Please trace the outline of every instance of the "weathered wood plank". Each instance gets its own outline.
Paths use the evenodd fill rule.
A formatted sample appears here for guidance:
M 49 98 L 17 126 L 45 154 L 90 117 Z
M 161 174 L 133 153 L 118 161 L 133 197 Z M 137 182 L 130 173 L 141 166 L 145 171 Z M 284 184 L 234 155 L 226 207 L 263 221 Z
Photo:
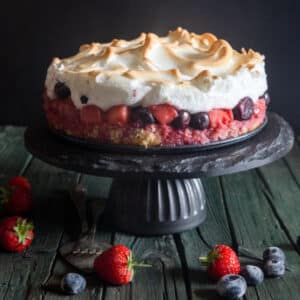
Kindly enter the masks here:
M 65 300 L 70 299 L 74 300 L 89 299 L 103 299 L 104 294 L 103 284 L 97 280 L 96 276 L 92 275 L 84 275 L 87 281 L 87 287 L 85 291 L 79 295 L 75 295 L 69 296 L 60 291 L 47 291 L 42 299 L 49 300 Z M 66 263 L 59 257 L 55 262 L 55 265 L 53 269 L 52 276 L 56 280 L 61 280 L 62 276 L 69 272 L 80 272 L 71 266 Z
M 25 148 L 23 144 L 23 140 L 24 128 L 20 127 L 15 127 L 7 126 L 5 127 L 1 127 L 0 136 L 0 183 L 3 184 L 11 177 L 23 172 L 23 171 L 27 166 L 30 161 L 31 157 Z
M 267 191 L 266 196 L 286 233 L 295 244 L 298 236 L 300 235 L 300 186 L 297 181 L 300 181 L 300 173 L 296 172 L 296 170 L 292 171 L 284 160 L 281 160 L 277 162 L 262 168 L 258 171 Z M 298 160 L 289 158 L 289 163 L 295 162 L 295 164 L 300 163 L 300 150 Z
M 282 278 L 270 280 L 266 280 L 264 284 L 255 289 L 249 288 L 247 294 L 248 299 L 297 299 L 300 293 L 299 278 L 299 267 L 300 259 L 290 242 L 268 202 L 267 196 L 269 192 L 264 185 L 255 171 L 242 173 L 233 175 L 225 176 L 221 178 L 226 204 L 232 224 L 233 233 L 238 244 L 245 247 L 260 253 L 268 246 L 275 245 L 284 248 L 286 253 L 288 263 L 293 271 L 288 273 Z
M 65 201 L 68 197 L 66 190 L 70 189 L 74 184 L 76 180 L 76 174 L 58 169 L 50 166 L 38 160 L 34 159 L 25 174 L 32 184 L 35 203 L 35 207 L 32 218 L 35 225 L 35 238 L 33 244 L 25 254 L 26 260 L 12 261 L 12 268 L 18 267 L 18 271 L 14 271 L 15 274 L 27 274 L 29 267 L 30 275 L 28 278 L 24 276 L 24 280 L 17 285 L 13 282 L 16 287 L 15 289 L 11 289 L 6 294 L 4 299 L 14 299 L 16 291 L 18 294 L 22 291 L 26 294 L 28 299 L 39 299 L 43 293 L 40 286 L 49 276 L 51 272 L 52 265 L 55 259 L 64 228 L 65 217 Z
M 186 291 L 180 275 L 181 269 L 180 261 L 176 251 L 176 247 L 174 242 L 172 236 L 161 238 L 138 238 L 113 232 L 109 233 L 99 229 L 97 236 L 97 240 L 102 241 L 111 242 L 115 244 L 121 243 L 130 247 L 133 251 L 139 260 L 145 260 L 155 266 L 149 269 L 139 269 L 137 271 L 134 283 L 126 286 L 119 287 L 115 287 L 104 285 L 103 292 L 104 299 L 186 299 Z M 88 186 L 89 190 L 89 196 L 94 197 L 107 198 L 109 191 L 111 180 L 106 178 L 100 178 L 89 176 L 84 176 L 82 182 Z M 102 283 L 98 280 L 98 284 L 101 288 Z
M 101 241 L 111 242 L 115 244 L 121 243 L 126 245 L 132 249 L 137 259 L 151 263 L 154 267 L 145 269 L 141 268 L 136 271 L 136 275 L 134 283 L 120 287 L 104 286 L 103 293 L 105 299 L 182 299 L 186 299 L 187 296 L 184 283 L 182 279 L 181 266 L 180 260 L 177 252 L 175 243 L 172 236 L 159 237 L 155 238 L 140 238 L 112 232 L 110 233 L 102 231 L 100 227 L 96 238 Z M 108 198 L 111 179 L 105 178 L 100 178 L 89 176 L 84 176 L 82 182 L 88 186 L 90 197 Z M 101 281 L 97 282 L 101 287 Z
M 81 176 L 80 183 L 87 187 L 89 200 L 96 200 L 103 201 L 108 195 L 111 182 L 111 179 L 91 176 Z M 62 243 L 64 243 L 77 238 L 79 231 L 79 218 L 73 204 L 69 200 L 68 205 L 69 214 L 64 217 L 69 221 L 65 225 L 65 229 L 62 240 Z M 70 299 L 103 299 L 105 291 L 104 285 L 94 276 L 86 276 L 88 288 L 86 290 L 83 294 L 77 296 L 73 296 Z M 53 278 L 59 278 L 68 272 L 79 271 L 63 261 L 61 257 L 57 257 L 53 266 L 52 275 Z M 69 299 L 69 297 L 61 293 L 58 293 L 47 291 L 44 298 L 46 300 Z M 113 234 L 109 232 L 104 232 L 100 231 L 95 240 L 103 241 L 110 243 L 113 237 Z
M 63 204 L 61 190 L 65 188 L 70 179 L 71 175 L 35 160 L 31 162 L 31 157 L 25 149 L 23 143 L 24 128 L 6 127 L 0 132 L 0 159 L 1 181 L 5 181 L 12 176 L 25 172 L 25 176 L 27 176 L 32 184 L 35 203 L 35 209 L 32 217 L 36 225 L 36 233 L 34 242 L 30 250 L 22 254 L 16 254 L 0 253 L 0 260 L 1 267 L 0 280 L 0 299 L 17 299 L 34 298 L 34 294 L 38 299 L 41 294 L 39 286 L 46 278 L 51 269 L 51 265 L 56 254 L 56 249 L 60 239 L 62 228 L 60 220 L 64 219 L 59 215 L 63 210 L 61 205 L 56 204 Z M 62 184 L 62 188 L 58 191 L 60 184 Z
M 263 168 L 258 172 L 254 171 L 222 177 L 221 181 L 216 178 L 205 179 L 204 184 L 208 198 L 208 216 L 206 222 L 197 229 L 180 235 L 151 238 L 138 238 L 112 232 L 99 231 L 97 239 L 109 242 L 122 243 L 132 248 L 138 259 L 145 260 L 153 264 L 154 268 L 137 270 L 135 283 L 121 287 L 105 286 L 93 276 L 88 277 L 88 289 L 85 294 L 77 296 L 67 296 L 43 291 L 39 286 L 51 275 L 61 275 L 74 269 L 57 257 L 55 252 L 61 241 L 74 238 L 79 229 L 78 218 L 66 191 L 78 180 L 76 174 L 51 167 L 35 159 L 29 164 L 31 158 L 23 147 L 22 137 L 23 129 L 8 127 L 0 129 L 0 181 L 5 181 L 10 177 L 25 170 L 25 174 L 33 183 L 34 195 L 38 205 L 32 217 L 37 225 L 35 241 L 29 251 L 23 254 L 0 253 L 0 299 L 165 299 L 219 299 L 215 291 L 214 283 L 210 282 L 203 270 L 199 267 L 198 256 L 205 254 L 213 244 L 222 243 L 236 246 L 241 245 L 259 252 L 268 245 L 279 245 L 286 249 L 287 259 L 292 271 L 280 279 L 266 280 L 264 284 L 256 289 L 249 288 L 246 299 L 297 299 L 300 292 L 298 281 L 300 273 L 300 261 L 291 242 L 298 234 L 299 222 L 297 217 L 299 213 L 300 152 L 297 144 L 285 160 Z M 81 181 L 89 187 L 89 196 L 95 198 L 107 197 L 110 184 L 110 179 L 83 176 Z M 230 219 L 228 224 L 227 213 Z
M 231 237 L 230 229 L 227 220 L 225 208 L 223 201 L 222 189 L 217 178 L 203 179 L 203 182 L 207 197 L 208 214 L 206 221 L 200 225 L 198 229 L 180 234 L 177 243 L 181 253 L 181 259 L 185 262 L 186 272 L 186 281 L 188 284 L 189 299 L 219 299 L 219 298 L 215 290 L 215 284 L 211 281 L 209 279 L 204 268 L 201 268 L 198 257 L 206 255 L 209 250 L 216 244 L 225 244 L 230 245 L 234 242 Z
M 174 240 L 172 236 L 168 236 L 153 238 L 141 238 L 113 232 L 110 233 L 103 231 L 100 227 L 96 238 L 101 241 L 111 242 L 115 244 L 121 243 L 126 245 L 132 249 L 135 255 L 138 260 L 146 261 L 154 266 L 146 269 L 141 268 L 136 271 L 134 283 L 120 287 L 104 286 L 103 291 L 104 299 L 182 299 L 186 299 L 187 295 L 182 274 L 182 268 Z M 84 176 L 82 181 L 88 188 L 90 197 L 107 198 L 109 191 L 111 180 L 107 178 L 100 178 L 89 176 Z M 101 282 L 97 281 L 99 286 L 103 286 Z
M 204 178 L 202 179 L 207 197 L 207 205 L 208 213 L 207 218 L 203 224 L 199 226 L 198 230 L 203 238 L 209 246 L 213 246 L 217 244 L 225 243 L 231 246 L 234 242 L 233 238 L 231 234 L 230 225 L 227 219 L 226 208 L 224 202 L 222 191 L 219 180 L 216 178 Z
M 122 234 L 115 234 L 114 244 L 126 244 L 133 252 L 137 260 L 147 262 L 153 266 L 150 268 L 140 268 L 136 270 L 134 282 L 126 286 L 118 287 L 107 286 L 106 289 L 105 299 L 156 299 L 187 299 L 187 293 L 183 279 L 182 268 L 179 257 L 177 252 L 175 243 L 172 236 L 166 236 L 155 238 L 136 238 Z
M 24 128 L 6 127 L 1 127 L 0 134 L 0 181 L 1 185 L 6 183 L 9 178 L 17 174 L 21 174 L 22 172 L 30 162 L 31 156 L 26 151 L 23 145 L 23 136 Z M 21 255 L 1 252 L 0 257 L 1 272 L 0 273 L 0 299 L 4 299 L 12 290 L 16 290 L 16 287 L 23 284 L 23 287 L 29 275 L 30 265 L 27 259 L 23 259 Z M 19 270 L 19 265 L 14 265 L 14 263 L 19 261 L 23 261 L 24 263 L 23 273 L 18 272 Z M 18 298 L 24 296 L 24 289 L 18 291 Z
M 294 176 L 297 183 L 300 187 L 300 140 L 298 143 L 296 140 L 292 149 L 284 159 L 286 162 L 290 170 Z

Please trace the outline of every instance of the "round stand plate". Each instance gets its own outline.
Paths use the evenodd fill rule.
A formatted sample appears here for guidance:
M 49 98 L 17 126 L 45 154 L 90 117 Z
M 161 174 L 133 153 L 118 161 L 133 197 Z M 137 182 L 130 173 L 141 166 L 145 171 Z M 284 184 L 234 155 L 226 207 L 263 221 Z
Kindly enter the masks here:
M 292 147 L 294 139 L 293 131 L 287 122 L 281 117 L 274 113 L 268 113 L 268 123 L 262 131 L 253 137 L 240 143 L 217 149 L 212 149 L 204 151 L 191 153 L 183 151 L 181 153 L 165 155 L 155 155 L 143 154 L 137 155 L 124 151 L 117 153 L 112 153 L 107 150 L 103 151 L 83 147 L 55 137 L 54 135 L 50 134 L 46 125 L 42 126 L 30 127 L 25 131 L 25 144 L 28 150 L 35 156 L 48 163 L 62 168 L 98 176 L 121 177 L 139 177 L 143 176 L 147 177 L 171 179 L 169 178 L 195 178 L 205 176 L 216 176 L 243 171 L 253 168 L 259 167 L 278 159 L 288 153 Z
M 261 132 L 249 139 L 237 144 L 221 148 L 192 153 L 183 151 L 175 154 L 141 154 L 137 155 L 123 151 L 119 153 L 112 153 L 107 150 L 103 151 L 88 148 L 60 139 L 49 133 L 47 126 L 33 127 L 28 128 L 25 133 L 25 144 L 28 150 L 35 156 L 51 164 L 62 168 L 99 176 L 115 177 L 106 209 L 106 216 L 115 227 L 127 232 L 150 235 L 180 232 L 198 226 L 204 219 L 206 214 L 205 207 L 205 194 L 199 177 L 206 176 L 215 176 L 243 171 L 258 167 L 276 160 L 287 154 L 293 145 L 294 137 L 292 129 L 284 119 L 275 113 L 268 113 L 268 124 Z

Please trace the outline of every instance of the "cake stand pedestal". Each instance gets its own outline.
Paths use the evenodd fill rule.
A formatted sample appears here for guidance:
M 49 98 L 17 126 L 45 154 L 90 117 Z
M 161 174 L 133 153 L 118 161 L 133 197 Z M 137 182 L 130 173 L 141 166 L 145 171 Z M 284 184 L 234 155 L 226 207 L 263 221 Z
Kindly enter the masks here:
M 157 154 L 135 154 L 127 152 L 105 152 L 80 146 L 58 138 L 48 132 L 46 125 L 42 127 L 31 127 L 26 130 L 25 137 L 25 144 L 27 148 L 33 155 L 50 164 L 66 169 L 92 175 L 113 177 L 114 179 L 104 212 L 102 216 L 112 227 L 125 232 L 142 235 L 157 235 L 181 232 L 198 226 L 206 218 L 206 199 L 201 177 L 206 176 L 216 176 L 243 171 L 262 166 L 278 159 L 285 155 L 292 148 L 294 137 L 292 129 L 284 119 L 275 113 L 269 113 L 267 125 L 261 132 L 247 140 L 237 144 L 216 149 L 188 152 L 183 150 L 172 154 L 171 149 L 169 153 Z

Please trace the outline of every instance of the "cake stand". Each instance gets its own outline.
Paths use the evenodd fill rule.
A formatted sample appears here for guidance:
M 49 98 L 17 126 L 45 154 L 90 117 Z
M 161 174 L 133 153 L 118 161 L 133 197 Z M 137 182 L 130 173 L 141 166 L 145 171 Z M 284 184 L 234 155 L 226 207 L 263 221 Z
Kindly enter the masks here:
M 215 149 L 204 150 L 200 147 L 191 151 L 186 151 L 182 147 L 180 151 L 172 152 L 172 149 L 163 153 L 154 153 L 150 154 L 142 151 L 135 153 L 126 149 L 118 153 L 115 147 L 111 153 L 108 148 L 103 151 L 88 148 L 57 137 L 50 133 L 46 126 L 29 127 L 25 134 L 25 144 L 27 148 L 33 155 L 50 164 L 66 169 L 99 176 L 106 176 L 114 178 L 104 212 L 103 217 L 113 228 L 125 232 L 141 235 L 157 235 L 181 232 L 198 226 L 206 218 L 206 199 L 201 177 L 208 176 L 216 176 L 244 171 L 270 163 L 284 156 L 293 147 L 294 137 L 292 129 L 284 119 L 275 113 L 268 113 L 268 124 L 258 133 L 245 141 L 224 147 Z

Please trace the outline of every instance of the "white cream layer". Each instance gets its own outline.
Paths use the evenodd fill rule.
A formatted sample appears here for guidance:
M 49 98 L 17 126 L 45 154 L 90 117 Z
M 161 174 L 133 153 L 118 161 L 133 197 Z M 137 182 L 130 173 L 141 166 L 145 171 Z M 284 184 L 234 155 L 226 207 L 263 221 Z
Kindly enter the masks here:
M 123 104 L 131 106 L 136 105 L 150 106 L 156 104 L 168 103 L 180 109 L 185 109 L 192 113 L 219 108 L 231 109 L 244 97 L 249 95 L 255 102 L 267 89 L 267 81 L 263 57 L 252 50 L 240 53 L 232 49 L 226 41 L 217 39 L 210 34 L 196 35 L 178 28 L 166 37 L 160 38 L 152 34 L 149 34 L 132 41 L 114 41 L 108 44 L 93 44 L 81 47 L 80 52 L 73 57 L 61 60 L 55 58 L 49 67 L 45 84 L 48 97 L 52 99 L 57 98 L 54 91 L 55 83 L 64 82 L 71 90 L 71 98 L 78 109 L 87 104 L 81 104 L 80 98 L 83 94 L 89 98 L 87 105 L 93 104 L 105 111 L 115 105 Z M 177 51 L 174 55 L 173 48 Z

